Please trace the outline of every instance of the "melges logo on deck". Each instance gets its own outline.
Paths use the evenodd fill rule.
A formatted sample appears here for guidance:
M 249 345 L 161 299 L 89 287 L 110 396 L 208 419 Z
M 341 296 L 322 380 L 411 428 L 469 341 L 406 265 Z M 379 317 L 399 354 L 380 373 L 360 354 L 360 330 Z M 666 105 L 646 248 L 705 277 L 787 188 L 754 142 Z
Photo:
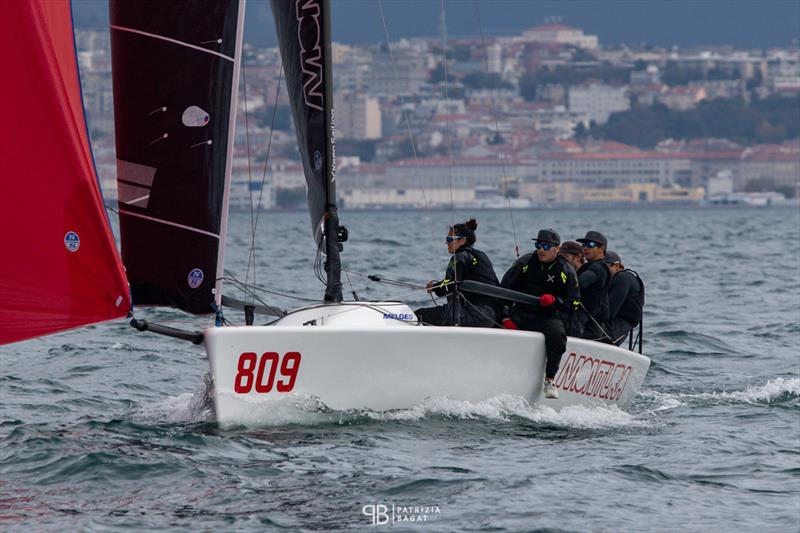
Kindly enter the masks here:
M 291 392 L 295 385 L 302 357 L 300 352 L 287 352 L 282 356 L 277 352 L 265 352 L 259 356 L 254 352 L 244 352 L 239 357 L 237 368 L 237 373 L 234 379 L 234 392 L 245 395 L 254 389 L 258 393 L 270 393 L 275 388 L 276 392 L 281 393 Z M 275 380 L 278 373 L 280 379 Z
M 412 321 L 416 320 L 416 316 L 414 314 L 406 313 L 383 313 L 383 320 L 395 320 L 408 321 Z
M 572 392 L 590 397 L 595 397 L 614 401 L 619 400 L 625 388 L 633 369 L 631 366 L 586 355 L 572 352 L 562 364 L 555 378 L 555 386 L 565 391 Z

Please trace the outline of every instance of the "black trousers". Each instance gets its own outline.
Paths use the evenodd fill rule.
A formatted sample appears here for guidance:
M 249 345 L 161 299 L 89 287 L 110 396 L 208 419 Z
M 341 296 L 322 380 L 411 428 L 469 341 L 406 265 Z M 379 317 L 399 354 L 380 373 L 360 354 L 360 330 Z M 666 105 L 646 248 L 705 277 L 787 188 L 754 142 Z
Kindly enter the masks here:
M 546 316 L 544 317 L 527 318 L 523 319 L 515 318 L 514 320 L 521 329 L 528 331 L 534 331 L 543 333 L 545 338 L 546 356 L 546 370 L 545 374 L 547 378 L 554 378 L 559 368 L 561 358 L 566 349 L 567 336 L 564 325 L 560 318 L 554 316 L 550 317 Z
M 620 346 L 625 340 L 630 332 L 635 326 L 626 320 L 621 318 L 616 318 L 604 325 L 605 330 L 611 337 L 613 339 L 613 344 Z M 604 342 L 612 343 L 612 342 L 604 338 Z
M 460 316 L 457 321 L 455 306 L 449 303 L 447 305 L 417 309 L 415 313 L 420 321 L 427 325 L 442 326 L 450 326 L 459 325 L 465 327 L 493 327 L 495 319 L 494 309 L 490 306 L 469 304 L 461 303 L 458 310 Z

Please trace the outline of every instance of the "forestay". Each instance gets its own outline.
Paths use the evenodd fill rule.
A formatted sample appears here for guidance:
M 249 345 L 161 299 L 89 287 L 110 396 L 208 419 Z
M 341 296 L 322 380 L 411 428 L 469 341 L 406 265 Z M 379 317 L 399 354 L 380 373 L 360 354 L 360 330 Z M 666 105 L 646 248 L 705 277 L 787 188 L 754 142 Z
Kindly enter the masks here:
M 97 180 L 84 119 L 69 3 L 40 0 L 4 2 L 0 12 L 0 42 L 6 53 L 4 57 L 5 82 L 0 85 L 0 99 L 4 104 L 4 124 L 0 131 L 0 144 L 3 148 L 3 190 L 0 202 L 0 223 L 3 229 L 2 260 L 0 264 L 0 345 L 126 315 L 130 308 L 127 283 L 115 246 Z
M 134 1 L 112 0 L 110 4 L 111 41 L 122 253 L 135 305 L 169 305 L 197 314 L 212 313 L 219 306 L 234 123 L 241 48 L 244 3 L 237 0 L 220 0 L 197 2 Z

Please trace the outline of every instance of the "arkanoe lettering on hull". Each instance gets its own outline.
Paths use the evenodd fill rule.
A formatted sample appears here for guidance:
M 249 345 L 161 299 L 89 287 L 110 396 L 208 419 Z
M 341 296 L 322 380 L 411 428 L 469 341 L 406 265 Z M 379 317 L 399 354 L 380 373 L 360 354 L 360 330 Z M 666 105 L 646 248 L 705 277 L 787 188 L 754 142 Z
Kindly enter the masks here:
M 575 352 L 571 352 L 567 358 L 561 365 L 555 379 L 556 387 L 566 391 L 586 396 L 615 401 L 620 399 L 633 369 L 628 365 L 615 363 L 611 361 L 594 358 L 588 355 L 579 355 Z

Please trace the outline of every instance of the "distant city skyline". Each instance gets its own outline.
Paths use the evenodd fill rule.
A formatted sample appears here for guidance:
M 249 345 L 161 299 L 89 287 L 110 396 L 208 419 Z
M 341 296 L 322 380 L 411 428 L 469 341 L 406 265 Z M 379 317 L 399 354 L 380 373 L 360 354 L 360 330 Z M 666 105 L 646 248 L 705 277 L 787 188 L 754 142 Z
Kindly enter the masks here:
M 480 8 L 481 25 L 485 34 L 497 36 L 515 34 L 526 28 L 542 24 L 556 17 L 563 24 L 579 27 L 588 33 L 598 35 L 603 46 L 620 44 L 691 47 L 706 45 L 730 45 L 743 48 L 797 45 L 800 38 L 800 2 L 793 0 L 741 0 L 733 1 L 711 0 L 699 1 L 677 0 L 536 1 L 528 0 L 450 0 L 445 3 L 448 38 L 477 37 L 480 33 L 476 5 Z M 333 41 L 351 44 L 379 43 L 385 39 L 376 1 L 368 0 L 332 0 Z M 391 41 L 403 38 L 440 36 L 440 2 L 436 0 L 383 0 L 383 8 Z M 250 0 L 247 6 L 245 40 L 257 45 L 275 46 L 275 32 L 268 2 Z M 104 0 L 72 0 L 76 27 L 83 29 L 106 29 L 108 24 L 108 3 Z

